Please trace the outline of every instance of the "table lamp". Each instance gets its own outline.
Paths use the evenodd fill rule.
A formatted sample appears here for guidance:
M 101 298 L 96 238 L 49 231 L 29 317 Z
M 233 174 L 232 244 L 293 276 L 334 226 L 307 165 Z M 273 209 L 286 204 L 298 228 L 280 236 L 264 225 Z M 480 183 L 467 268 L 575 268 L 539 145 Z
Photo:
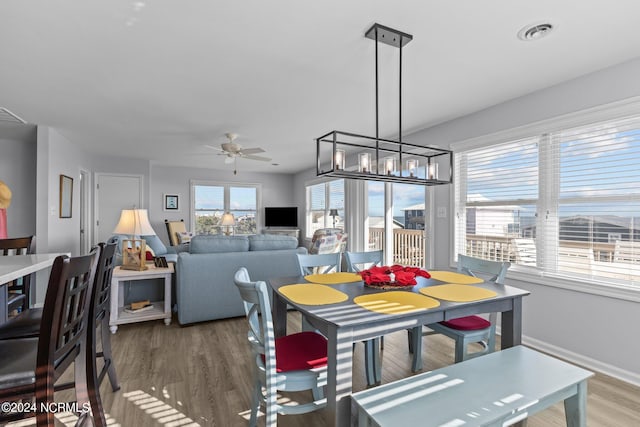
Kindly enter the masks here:
M 337 227 L 336 226 L 336 216 L 339 216 L 337 209 L 330 209 L 330 211 L 329 216 L 333 217 L 333 228 Z
M 229 213 L 225 213 L 222 217 L 221 224 L 222 227 L 226 227 L 224 234 L 228 236 L 232 234 L 233 228 L 235 225 L 235 219 L 233 214 Z
M 121 215 L 119 222 L 114 230 L 114 234 L 121 234 L 130 235 L 131 239 L 122 239 L 122 249 L 123 261 L 121 269 L 142 271 L 147 269 L 146 262 L 146 240 L 138 238 L 143 235 L 157 235 L 149 223 L 147 209 L 123 209 Z

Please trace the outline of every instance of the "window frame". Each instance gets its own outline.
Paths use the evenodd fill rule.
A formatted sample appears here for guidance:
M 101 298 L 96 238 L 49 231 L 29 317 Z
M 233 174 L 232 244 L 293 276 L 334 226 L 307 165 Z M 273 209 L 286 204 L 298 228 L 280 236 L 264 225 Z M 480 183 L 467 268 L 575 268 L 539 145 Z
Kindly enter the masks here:
M 342 208 L 343 214 L 343 230 L 344 228 L 344 220 L 348 214 L 346 210 L 346 190 L 345 179 L 341 178 L 335 179 L 325 179 L 306 182 L 304 187 L 305 191 L 305 233 L 304 238 L 309 239 L 313 237 L 312 227 L 311 226 L 312 222 L 311 213 L 319 210 L 315 210 L 311 209 L 311 187 L 322 185 L 324 186 L 324 212 L 323 217 L 324 227 L 320 228 L 333 228 L 333 219 L 328 215 L 331 208 L 331 200 L 330 196 L 331 192 L 331 183 L 338 181 L 343 181 L 343 191 L 342 189 L 343 198 Z
M 255 216 L 256 224 L 256 233 L 259 233 L 263 227 L 262 202 L 262 183 L 245 183 L 222 181 L 196 180 L 190 180 L 190 192 L 191 196 L 190 211 L 191 228 L 195 233 L 196 221 L 196 213 L 195 186 L 200 186 L 223 187 L 223 207 L 224 213 L 233 211 L 230 205 L 231 201 L 230 196 L 230 191 L 231 187 L 235 187 L 254 188 L 256 191 L 256 212 Z
M 565 129 L 591 125 L 595 123 L 612 120 L 618 120 L 631 115 L 640 116 L 640 96 L 587 109 L 514 128 L 504 130 L 479 137 L 472 138 L 451 144 L 451 149 L 456 153 L 510 142 L 515 140 L 534 137 L 541 137 Z M 507 276 L 511 278 L 535 284 L 554 287 L 630 301 L 640 302 L 640 287 L 636 285 L 628 285 L 594 277 L 588 278 L 579 278 L 526 266 L 512 265 Z M 456 177 L 450 189 L 450 208 L 453 213 L 460 207 L 457 198 L 462 190 L 466 195 L 466 168 L 460 162 L 460 156 L 455 155 Z M 553 194 L 544 194 L 546 184 L 553 184 L 553 175 L 544 170 L 541 174 L 538 210 L 546 209 L 553 198 Z M 450 266 L 455 267 L 459 243 L 456 229 L 459 225 L 459 220 L 454 216 L 450 222 L 450 234 L 453 238 L 450 247 Z

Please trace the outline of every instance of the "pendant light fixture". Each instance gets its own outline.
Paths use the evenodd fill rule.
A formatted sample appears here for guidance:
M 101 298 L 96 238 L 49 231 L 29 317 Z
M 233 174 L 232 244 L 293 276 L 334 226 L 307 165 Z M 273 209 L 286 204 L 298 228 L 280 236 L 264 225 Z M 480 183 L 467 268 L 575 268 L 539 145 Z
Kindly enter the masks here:
M 435 147 L 402 142 L 402 57 L 403 47 L 412 40 L 413 36 L 376 23 L 365 33 L 365 37 L 375 41 L 375 137 L 334 130 L 316 139 L 317 176 L 333 177 L 426 185 L 451 184 L 453 177 L 453 151 Z M 399 95 L 398 140 L 379 138 L 379 103 L 378 48 L 379 42 L 399 49 L 399 83 L 398 88 Z

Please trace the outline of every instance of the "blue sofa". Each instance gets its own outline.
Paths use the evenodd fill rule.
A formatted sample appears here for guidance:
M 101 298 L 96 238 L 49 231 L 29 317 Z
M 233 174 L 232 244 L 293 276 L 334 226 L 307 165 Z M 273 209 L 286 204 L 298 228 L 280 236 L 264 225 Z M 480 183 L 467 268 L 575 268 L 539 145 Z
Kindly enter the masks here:
M 263 235 L 240 236 L 200 235 L 192 238 L 188 252 L 177 253 L 176 278 L 176 296 L 178 321 L 182 325 L 211 320 L 242 316 L 245 314 L 242 300 L 233 281 L 234 273 L 241 267 L 246 267 L 252 280 L 266 280 L 270 278 L 286 276 L 298 276 L 300 272 L 296 254 L 307 253 L 306 248 L 298 247 L 298 240 L 293 236 L 261 234 Z

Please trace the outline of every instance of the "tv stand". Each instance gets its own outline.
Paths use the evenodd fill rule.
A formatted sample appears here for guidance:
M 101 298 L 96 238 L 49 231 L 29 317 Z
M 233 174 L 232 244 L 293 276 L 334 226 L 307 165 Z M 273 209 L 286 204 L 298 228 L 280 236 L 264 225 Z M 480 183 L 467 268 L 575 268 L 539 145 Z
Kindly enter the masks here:
M 262 233 L 265 234 L 273 234 L 286 235 L 295 237 L 299 240 L 299 234 L 300 230 L 299 228 L 281 227 L 267 227 L 263 229 Z

